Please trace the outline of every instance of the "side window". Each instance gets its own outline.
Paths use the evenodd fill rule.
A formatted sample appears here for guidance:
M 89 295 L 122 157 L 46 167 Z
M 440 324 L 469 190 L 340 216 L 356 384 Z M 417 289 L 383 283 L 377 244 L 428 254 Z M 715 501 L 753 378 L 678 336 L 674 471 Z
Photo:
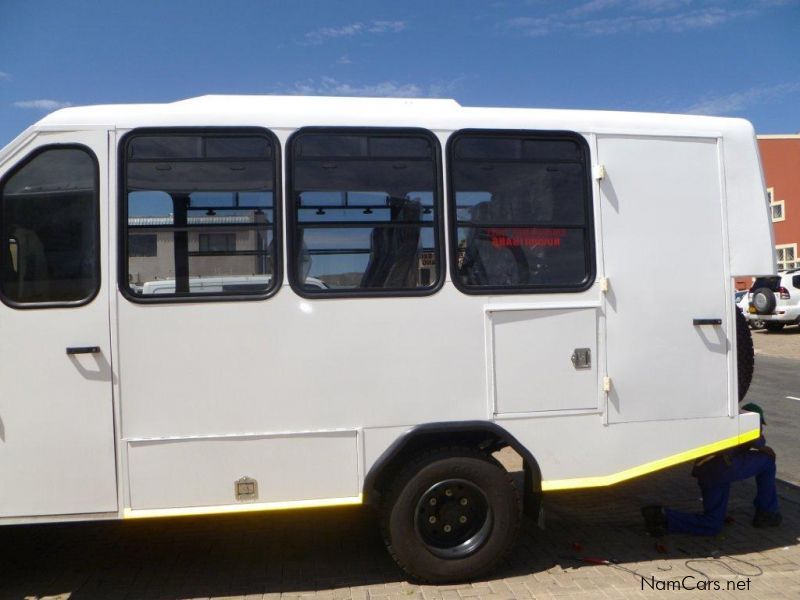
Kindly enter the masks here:
M 449 143 L 451 255 L 453 282 L 466 293 L 506 292 L 575 291 L 586 288 L 593 275 L 594 254 L 588 165 L 588 147 L 581 136 L 567 133 L 501 132 L 466 131 L 455 134 Z
M 306 129 L 296 134 L 290 143 L 291 173 L 289 190 L 291 218 L 290 280 L 299 293 L 311 295 L 353 294 L 360 295 L 395 293 L 400 294 L 431 293 L 442 278 L 440 247 L 440 207 L 438 146 L 431 134 L 405 130 L 374 130 Z
M 7 304 L 23 306 L 80 304 L 95 297 L 100 285 L 100 262 L 97 168 L 94 157 L 85 147 L 51 146 L 39 151 L 12 172 L 1 185 L 2 205 L 0 217 L 3 240 L 0 246 L 0 293 Z
M 124 142 L 124 182 L 123 207 L 125 266 L 121 288 L 134 299 L 229 296 L 263 296 L 280 283 L 275 271 L 278 263 L 276 240 L 277 222 L 275 209 L 276 143 L 263 132 L 217 130 L 206 132 L 132 132 Z

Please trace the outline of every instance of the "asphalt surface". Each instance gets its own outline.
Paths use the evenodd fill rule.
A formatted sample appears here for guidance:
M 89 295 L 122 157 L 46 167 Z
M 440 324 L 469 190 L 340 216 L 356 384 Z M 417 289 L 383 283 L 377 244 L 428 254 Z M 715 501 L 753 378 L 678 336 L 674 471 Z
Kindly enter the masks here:
M 754 378 L 744 402 L 755 402 L 763 408 L 767 425 L 763 430 L 768 444 L 774 449 L 777 455 L 778 478 L 796 485 L 800 485 L 800 400 L 791 399 L 786 397 L 800 398 L 800 360 L 757 355 Z

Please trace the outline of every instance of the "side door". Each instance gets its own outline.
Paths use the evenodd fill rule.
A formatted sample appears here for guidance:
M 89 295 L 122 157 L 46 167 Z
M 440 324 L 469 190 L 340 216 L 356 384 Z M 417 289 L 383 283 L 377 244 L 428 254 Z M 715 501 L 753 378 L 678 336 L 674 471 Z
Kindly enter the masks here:
M 607 174 L 600 184 L 604 261 L 610 289 L 606 295 L 607 369 L 612 381 L 608 407 L 609 423 L 724 416 L 730 413 L 729 392 L 733 384 L 729 376 L 728 312 L 730 285 L 727 279 L 718 140 L 713 138 L 598 136 L 598 156 Z
M 35 141 L 0 166 L 0 364 L 0 518 L 117 511 L 108 292 L 108 237 L 100 235 L 107 218 L 107 134 L 104 130 L 41 134 Z

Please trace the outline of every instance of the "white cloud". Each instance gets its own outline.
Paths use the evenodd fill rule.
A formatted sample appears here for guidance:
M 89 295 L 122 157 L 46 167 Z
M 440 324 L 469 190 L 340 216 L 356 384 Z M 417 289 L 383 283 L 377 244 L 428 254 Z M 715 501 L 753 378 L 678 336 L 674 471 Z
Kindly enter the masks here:
M 357 22 L 337 27 L 326 27 L 305 33 L 305 44 L 321 44 L 329 40 L 340 38 L 348 38 L 360 35 L 369 34 L 397 33 L 406 29 L 406 22 L 397 20 L 393 21 L 381 20 L 374 20 L 367 23 L 361 22 Z
M 278 91 L 294 95 L 358 96 L 371 97 L 442 97 L 450 94 L 459 80 L 455 80 L 447 82 L 439 82 L 426 85 L 417 83 L 402 83 L 392 80 L 373 83 L 351 83 L 325 76 L 318 79 L 308 79 L 284 86 Z
M 11 79 L 11 78 L 10 74 L 6 73 L 7 72 L 0 71 L 0 81 L 7 81 Z
M 588 35 L 610 35 L 629 32 L 636 33 L 671 32 L 676 33 L 714 28 L 728 22 L 758 15 L 768 9 L 796 2 L 798 0 L 751 0 L 747 2 L 731 2 L 723 3 L 712 0 L 589 0 L 570 9 L 548 14 L 512 18 L 505 22 L 505 27 L 531 37 L 538 37 L 560 32 L 567 32 Z
M 341 65 L 348 65 L 353 64 L 353 61 L 346 55 L 342 55 L 336 62 Z
M 589 1 L 579 5 L 576 7 L 568 10 L 563 14 L 573 17 L 582 16 L 580 15 L 595 13 L 613 7 L 618 6 L 622 0 L 589 0 Z
M 406 27 L 406 23 L 403 21 L 373 21 L 371 25 L 366 30 L 372 33 L 382 33 L 386 32 L 397 33 L 403 31 Z
M 71 106 L 72 106 L 72 103 L 48 99 L 37 99 L 33 100 L 16 101 L 12 105 L 19 108 L 43 110 L 50 111 Z
M 662 31 L 677 33 L 693 30 L 707 29 L 754 13 L 750 10 L 733 11 L 721 8 L 706 9 L 663 16 L 622 16 L 614 18 L 585 21 L 579 24 L 570 25 L 570 29 L 596 35 L 607 35 L 625 32 L 651 33 Z
M 696 103 L 688 107 L 685 111 L 691 114 L 716 115 L 728 115 L 738 113 L 754 105 L 769 103 L 794 94 L 800 95 L 800 82 L 789 82 L 766 87 L 756 87 L 723 95 L 709 96 L 702 98 Z

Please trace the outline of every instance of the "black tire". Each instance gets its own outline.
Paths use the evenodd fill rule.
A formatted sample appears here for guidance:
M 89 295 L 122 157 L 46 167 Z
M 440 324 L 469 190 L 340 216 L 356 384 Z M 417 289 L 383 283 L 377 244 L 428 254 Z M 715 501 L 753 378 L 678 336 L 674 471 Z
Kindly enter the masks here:
M 765 323 L 765 321 L 761 319 L 753 319 L 748 322 L 751 329 L 759 330 L 764 329 Z
M 738 399 L 740 403 L 743 400 L 750 386 L 754 370 L 754 349 L 752 337 L 748 324 L 741 310 L 737 308 L 736 315 L 737 357 L 738 387 Z
M 505 558 L 514 546 L 522 518 L 522 504 L 519 492 L 509 474 L 494 458 L 476 449 L 467 447 L 440 447 L 417 455 L 397 476 L 382 508 L 381 527 L 385 543 L 390 553 L 399 566 L 416 581 L 440 584 L 477 578 L 490 572 Z M 471 505 L 463 501 L 468 498 L 474 499 Z M 446 525 L 450 523 L 467 523 L 463 525 Z
M 757 314 L 765 315 L 770 314 L 774 311 L 777 301 L 774 292 L 770 289 L 766 287 L 762 287 L 752 291 L 751 302 L 756 310 Z
M 783 329 L 783 328 L 785 324 L 783 323 L 777 322 L 766 322 L 765 327 L 768 332 L 777 332 Z

